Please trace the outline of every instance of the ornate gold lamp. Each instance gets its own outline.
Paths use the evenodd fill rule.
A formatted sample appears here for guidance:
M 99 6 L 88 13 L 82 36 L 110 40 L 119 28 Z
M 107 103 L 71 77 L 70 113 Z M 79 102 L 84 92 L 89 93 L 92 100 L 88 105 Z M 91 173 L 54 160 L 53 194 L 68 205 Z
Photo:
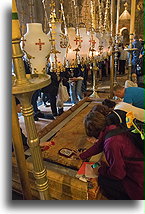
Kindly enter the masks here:
M 22 112 L 24 117 L 27 134 L 28 140 L 28 145 L 29 145 L 32 158 L 33 166 L 33 170 L 34 176 L 36 180 L 36 184 L 40 197 L 41 200 L 47 200 L 51 197 L 49 197 L 48 186 L 48 179 L 46 174 L 46 170 L 43 163 L 40 146 L 39 145 L 39 140 L 33 116 L 33 108 L 31 104 L 31 97 L 34 91 L 36 90 L 44 87 L 50 83 L 50 78 L 49 76 L 45 74 L 39 75 L 33 74 L 26 76 L 25 71 L 24 64 L 22 59 L 23 53 L 20 47 L 20 42 L 21 36 L 17 11 L 16 4 L 15 0 L 13 0 L 12 3 L 12 55 L 14 66 L 15 78 L 13 78 L 12 89 L 12 94 L 16 96 L 20 101 L 22 106 Z M 19 153 L 18 148 L 14 149 Z

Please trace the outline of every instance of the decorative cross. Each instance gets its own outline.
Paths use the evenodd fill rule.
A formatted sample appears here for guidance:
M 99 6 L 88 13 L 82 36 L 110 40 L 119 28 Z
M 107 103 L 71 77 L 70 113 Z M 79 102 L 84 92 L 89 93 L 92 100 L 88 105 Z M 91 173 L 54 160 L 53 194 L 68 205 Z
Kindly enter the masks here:
M 45 45 L 45 43 L 41 42 L 41 39 L 39 39 L 39 43 L 35 43 L 35 45 L 39 45 L 39 50 L 43 49 L 42 48 L 42 45 Z
M 22 48 L 24 48 L 25 44 L 26 39 L 25 41 L 24 37 L 23 36 L 21 40 L 22 42 Z
M 80 40 L 79 36 L 78 38 L 77 36 L 74 41 L 76 42 L 76 45 L 78 45 L 78 43 Z
M 49 3 L 50 7 L 55 7 L 55 2 L 52 0 L 50 4 Z

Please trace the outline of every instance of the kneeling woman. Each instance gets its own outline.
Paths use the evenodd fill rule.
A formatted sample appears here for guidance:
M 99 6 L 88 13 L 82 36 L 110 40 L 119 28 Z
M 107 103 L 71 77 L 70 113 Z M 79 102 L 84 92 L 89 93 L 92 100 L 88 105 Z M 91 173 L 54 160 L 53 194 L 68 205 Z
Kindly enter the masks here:
M 90 148 L 86 151 L 80 154 L 80 158 L 84 160 L 103 151 L 105 155 L 106 159 L 108 163 L 103 162 L 98 170 L 98 182 L 102 192 L 108 199 L 119 200 L 127 200 L 131 199 L 136 200 L 143 200 L 143 168 L 144 170 L 143 156 L 142 152 L 134 145 L 132 141 L 126 133 L 119 134 L 111 137 L 105 140 L 106 134 L 111 130 L 116 128 L 116 125 L 111 125 L 107 126 L 106 116 L 99 112 L 95 111 L 96 112 L 90 112 L 86 117 L 84 122 L 86 133 L 89 137 L 94 137 L 99 140 Z

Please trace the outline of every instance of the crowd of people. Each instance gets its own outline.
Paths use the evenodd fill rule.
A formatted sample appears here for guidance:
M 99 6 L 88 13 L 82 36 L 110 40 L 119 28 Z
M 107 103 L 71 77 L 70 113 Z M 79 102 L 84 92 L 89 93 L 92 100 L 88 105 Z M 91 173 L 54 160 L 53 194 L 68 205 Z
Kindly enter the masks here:
M 82 153 L 78 153 L 79 158 L 85 161 L 89 161 L 89 158 L 104 151 L 106 162 L 101 161 L 101 164 L 98 164 L 97 171 L 94 172 L 98 174 L 98 178 L 97 178 L 102 194 L 111 200 L 143 200 L 144 195 L 144 150 L 143 141 L 140 134 L 136 134 L 127 129 L 126 122 L 126 117 L 127 113 L 131 111 L 134 114 L 136 121 L 144 127 L 145 118 L 144 117 L 145 113 L 145 109 L 143 103 L 144 94 L 145 90 L 142 88 L 130 87 L 128 92 L 124 87 L 120 86 L 116 86 L 114 89 L 114 94 L 122 98 L 124 98 L 123 101 L 117 103 L 113 101 L 106 99 L 101 104 L 95 105 L 92 109 L 84 119 L 84 126 L 88 137 L 93 138 L 94 144 L 89 149 Z
M 130 54 L 131 54 L 132 62 L 131 60 L 132 67 L 131 72 L 132 74 L 136 74 L 138 86 L 139 84 L 142 88 L 143 86 L 143 66 L 144 48 L 144 41 L 141 39 L 136 35 L 134 37 L 134 40 L 132 44 L 132 48 L 135 49 L 131 52 L 133 53 L 128 54 L 126 49 L 124 48 L 130 48 L 130 46 L 124 46 L 124 44 L 122 43 L 119 44 L 119 63 L 118 70 L 120 75 L 124 75 L 125 73 L 125 69 L 128 68 Z
M 56 119 L 56 117 L 60 115 L 64 112 L 63 107 L 63 105 L 59 106 L 57 105 L 57 101 L 58 91 L 60 83 L 61 83 L 66 87 L 68 95 L 70 99 L 71 104 L 73 105 L 77 103 L 84 98 L 84 94 L 87 90 L 88 78 L 88 74 L 90 71 L 91 77 L 91 82 L 93 82 L 93 76 L 92 63 L 89 62 L 85 64 L 83 59 L 81 60 L 83 61 L 78 64 L 68 63 L 68 66 L 66 66 L 65 70 L 58 73 L 54 72 L 48 59 L 48 63 L 46 69 L 47 74 L 50 75 L 51 81 L 51 83 L 47 86 L 34 92 L 32 96 L 32 99 L 31 104 L 33 105 L 34 113 L 34 120 L 37 121 L 41 118 Z M 50 103 L 50 106 L 52 114 L 46 117 L 46 115 L 39 110 L 38 99 L 41 95 L 45 107 L 49 107 L 48 103 Z M 98 71 L 98 75 L 102 80 L 102 75 L 105 76 L 108 71 L 106 71 L 106 67 L 105 64 L 107 63 L 105 59 L 104 61 L 98 62 L 99 72 Z M 27 59 L 26 56 L 23 59 L 25 67 L 26 74 L 30 74 L 31 72 L 31 68 Z M 100 75 L 101 72 L 101 77 Z
M 131 131 L 127 131 L 126 116 L 128 112 L 132 112 L 137 122 L 143 127 L 145 121 L 144 117 L 145 113 L 144 95 L 145 91 L 142 79 L 143 73 L 144 42 L 139 40 L 135 35 L 132 47 L 137 49 L 132 52 L 132 63 L 131 80 L 127 80 L 124 86 L 120 85 L 114 86 L 113 91 L 114 96 L 115 96 L 121 100 L 115 102 L 106 98 L 102 103 L 95 106 L 92 109 L 84 119 L 84 125 L 87 136 L 93 139 L 94 145 L 86 151 L 77 154 L 79 158 L 86 161 L 92 156 L 102 152 L 105 154 L 106 162 L 102 162 L 98 166 L 96 173 L 98 174 L 98 183 L 102 192 L 108 199 L 127 200 L 133 199 L 138 200 L 143 200 L 143 183 L 144 179 L 143 175 L 144 165 L 143 159 L 144 153 L 142 147 L 137 146 L 137 140 L 142 144 L 141 134 L 132 135 Z M 61 107 L 57 105 L 57 101 L 58 91 L 60 83 L 66 87 L 72 105 L 78 103 L 84 96 L 83 92 L 87 90 L 88 72 L 93 70 L 91 68 L 92 64 L 81 63 L 75 66 L 70 66 L 66 67 L 65 71 L 59 73 L 53 72 L 51 69 L 50 63 L 47 64 L 47 74 L 49 74 L 51 78 L 51 83 L 47 86 L 34 92 L 32 96 L 31 104 L 33 105 L 34 113 L 34 120 L 37 121 L 45 116 L 39 109 L 38 102 L 38 97 L 43 93 L 42 99 L 46 108 L 49 101 L 52 114 L 52 119 L 55 119 L 56 117 L 64 112 L 62 103 Z M 125 75 L 126 64 L 128 55 L 124 48 L 123 44 L 120 44 L 119 51 L 119 75 Z M 106 75 L 106 63 L 110 63 L 105 61 L 99 62 L 97 65 L 101 71 L 102 75 Z M 31 73 L 31 69 L 28 62 L 24 59 L 24 62 L 26 73 Z M 26 147 L 26 137 L 24 140 L 24 144 Z M 17 103 L 18 106 L 21 103 Z
M 34 120 L 37 121 L 41 118 L 45 118 L 44 114 L 39 109 L 38 98 L 42 96 L 42 100 L 45 107 L 48 107 L 48 101 L 50 104 L 52 114 L 50 114 L 46 118 L 51 119 L 56 119 L 56 117 L 60 115 L 64 112 L 63 107 L 63 103 L 60 107 L 57 103 L 58 90 L 61 82 L 67 89 L 68 95 L 70 99 L 71 104 L 73 105 L 80 101 L 80 100 L 84 98 L 86 92 L 88 87 L 88 83 L 90 80 L 93 84 L 93 63 L 87 61 L 86 63 L 83 57 L 79 64 L 75 64 L 75 59 L 74 64 L 68 62 L 64 71 L 59 73 L 54 72 L 52 68 L 49 59 L 46 68 L 47 74 L 49 74 L 51 78 L 51 84 L 45 87 L 34 92 L 32 96 L 32 100 L 31 104 L 33 105 L 34 113 Z M 131 47 L 138 49 L 132 52 L 132 64 L 131 79 L 125 82 L 125 88 L 132 87 L 144 87 L 143 78 L 143 70 L 144 44 L 144 40 L 139 40 L 138 36 L 134 36 L 134 40 Z M 119 64 L 118 70 L 118 74 L 124 75 L 127 67 L 128 61 L 128 54 L 126 50 L 124 50 L 124 46 L 121 42 L 119 45 L 118 66 Z M 97 72 L 97 77 L 100 81 L 104 77 L 108 76 L 110 73 L 110 57 L 101 60 L 96 63 L 97 67 L 99 68 Z M 28 60 L 26 56 L 24 56 L 23 59 L 25 67 L 26 74 L 31 74 L 31 68 Z M 91 75 L 91 80 L 88 79 Z

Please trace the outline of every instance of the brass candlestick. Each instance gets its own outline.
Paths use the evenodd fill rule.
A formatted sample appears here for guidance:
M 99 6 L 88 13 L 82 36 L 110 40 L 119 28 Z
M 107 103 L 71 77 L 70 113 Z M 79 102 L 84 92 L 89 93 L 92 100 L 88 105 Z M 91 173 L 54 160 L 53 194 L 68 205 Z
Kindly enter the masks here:
M 76 62 L 78 65 L 78 60 L 79 54 L 78 54 L 80 50 L 79 48 L 75 48 L 77 49 L 72 50 L 76 52 Z
M 117 80 L 118 66 L 118 59 L 119 61 L 118 55 L 119 51 L 118 40 L 118 35 L 115 36 L 115 40 L 114 53 L 113 51 L 114 55 L 114 72 L 115 70 L 114 77 L 114 85 L 117 84 Z
M 96 50 L 95 49 L 90 47 L 89 51 L 92 53 L 92 65 L 93 79 L 93 93 L 89 96 L 92 98 L 99 98 L 99 96 L 96 91 L 96 74 L 98 70 L 98 68 L 94 59 L 94 53 Z
M 114 83 L 114 85 L 117 84 L 117 78 L 118 66 L 118 62 L 119 58 L 118 57 L 119 49 L 118 45 L 119 41 L 118 42 L 119 36 L 119 19 L 120 5 L 120 0 L 118 0 L 117 3 L 117 11 L 116 26 L 116 32 L 115 41 L 115 45 L 114 50 L 115 48 L 114 53 L 114 58 L 115 66 L 114 64 L 115 68 Z
M 95 66 L 92 67 L 93 71 L 93 93 L 89 96 L 92 98 L 99 98 L 99 96 L 96 90 L 96 74 L 99 68 L 96 66 L 96 63 Z
M 39 75 L 33 74 L 26 76 L 25 72 L 24 63 L 22 59 L 23 53 L 20 47 L 20 42 L 21 36 L 17 11 L 16 4 L 15 0 L 13 0 L 12 3 L 12 55 L 16 77 L 13 81 L 12 88 L 12 94 L 16 96 L 20 101 L 22 106 L 22 112 L 24 117 L 27 134 L 28 140 L 28 145 L 29 145 L 32 158 L 33 166 L 33 170 L 34 176 L 36 180 L 36 186 L 40 195 L 40 199 L 43 200 L 48 200 L 49 198 L 48 183 L 47 173 L 43 163 L 41 151 L 39 144 L 40 142 L 38 137 L 36 128 L 33 115 L 33 108 L 31 104 L 31 97 L 34 91 L 38 89 L 42 88 L 50 84 L 50 78 L 49 76 L 45 74 L 43 75 Z M 16 151 L 19 152 L 21 151 Z

